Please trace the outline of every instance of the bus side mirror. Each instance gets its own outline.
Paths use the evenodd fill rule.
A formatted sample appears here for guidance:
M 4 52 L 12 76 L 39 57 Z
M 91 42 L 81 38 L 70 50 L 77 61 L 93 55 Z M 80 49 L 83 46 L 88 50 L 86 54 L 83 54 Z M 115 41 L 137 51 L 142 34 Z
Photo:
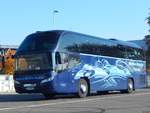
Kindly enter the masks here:
M 59 52 L 56 52 L 55 56 L 56 62 L 56 64 L 61 64 L 61 57 Z

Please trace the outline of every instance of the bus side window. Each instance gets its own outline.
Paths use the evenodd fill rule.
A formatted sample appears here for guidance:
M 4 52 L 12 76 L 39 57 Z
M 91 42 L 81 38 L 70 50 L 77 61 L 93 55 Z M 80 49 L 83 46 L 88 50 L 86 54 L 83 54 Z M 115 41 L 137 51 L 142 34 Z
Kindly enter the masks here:
M 64 53 L 62 53 L 56 52 L 55 59 L 56 57 L 56 66 L 57 64 L 56 69 L 58 73 L 59 71 L 59 73 L 63 71 L 64 70 L 68 69 L 68 56 L 67 58 L 68 55 Z

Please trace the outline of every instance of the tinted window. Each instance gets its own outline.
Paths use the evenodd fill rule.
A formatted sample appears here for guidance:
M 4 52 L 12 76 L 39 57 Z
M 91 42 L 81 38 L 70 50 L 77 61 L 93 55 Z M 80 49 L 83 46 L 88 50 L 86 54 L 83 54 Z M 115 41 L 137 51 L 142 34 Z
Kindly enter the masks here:
M 127 54 L 129 59 L 142 60 L 144 60 L 144 53 L 141 49 L 137 49 L 128 47 L 127 50 Z
M 67 51 L 74 52 L 78 52 L 78 49 L 76 41 L 76 35 L 71 34 L 67 33 L 68 34 L 65 34 L 61 37 L 59 45 L 59 51 L 66 52 Z
M 61 39 L 59 46 L 59 50 L 63 51 L 78 52 L 88 54 L 100 55 L 107 56 L 113 56 L 114 54 L 114 52 L 110 50 L 114 50 L 113 49 L 114 44 L 106 40 L 102 39 L 95 38 L 91 36 L 82 35 L 78 34 L 71 34 L 67 33 L 69 34 L 65 34 Z
M 113 57 L 126 58 L 127 55 L 126 52 L 125 46 L 121 45 L 115 45 L 117 46 L 112 46 L 110 50 L 111 55 L 109 55 Z
M 80 61 L 80 57 L 77 55 L 73 54 L 69 54 L 58 52 L 56 52 L 55 57 L 56 62 L 57 66 L 56 67 L 57 72 L 62 72 L 64 70 L 72 68 L 78 65 L 79 65 Z
M 142 51 L 136 48 L 131 48 L 127 46 L 120 44 L 119 44 L 114 41 L 104 39 L 100 38 L 99 39 L 91 36 L 86 35 L 82 35 L 78 34 L 66 33 L 68 34 L 64 34 L 64 35 L 61 39 L 59 46 L 59 50 L 64 52 L 65 51 L 73 52 L 77 52 L 81 53 L 90 54 L 106 56 L 122 58 L 137 59 L 143 59 L 144 57 L 144 55 Z
M 45 33 L 40 33 L 29 35 L 22 43 L 18 50 L 19 51 L 32 51 L 47 50 L 53 50 L 56 46 L 56 44 L 58 40 L 58 35 L 54 32 L 43 32 Z

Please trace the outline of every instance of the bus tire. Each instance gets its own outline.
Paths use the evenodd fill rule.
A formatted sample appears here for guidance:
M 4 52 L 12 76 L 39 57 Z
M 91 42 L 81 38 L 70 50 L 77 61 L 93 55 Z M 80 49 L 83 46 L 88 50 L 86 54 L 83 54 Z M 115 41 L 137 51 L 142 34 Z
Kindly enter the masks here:
M 132 78 L 128 78 L 127 83 L 127 89 L 125 90 L 120 91 L 123 93 L 132 93 L 134 90 L 134 82 Z
M 47 99 L 51 99 L 55 97 L 55 94 L 43 93 L 44 97 Z
M 89 86 L 87 80 L 83 78 L 82 77 L 79 81 L 78 88 L 78 97 L 83 98 L 87 96 L 89 92 Z

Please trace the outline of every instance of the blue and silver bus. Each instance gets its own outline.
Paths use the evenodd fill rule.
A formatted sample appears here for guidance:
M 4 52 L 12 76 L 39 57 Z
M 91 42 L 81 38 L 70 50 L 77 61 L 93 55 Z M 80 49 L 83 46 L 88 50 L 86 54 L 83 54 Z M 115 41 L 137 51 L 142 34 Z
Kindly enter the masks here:
M 98 37 L 91 36 L 83 34 L 70 31 L 60 30 L 55 30 L 51 31 L 43 31 L 34 33 L 26 37 L 18 49 L 15 55 L 15 64 L 14 81 L 16 92 L 21 93 L 42 93 L 47 99 L 57 94 L 76 94 L 80 97 L 86 97 L 88 94 L 97 92 L 97 93 L 109 91 L 120 91 L 124 93 L 130 93 L 137 88 L 141 88 L 146 87 L 146 64 L 144 55 L 144 51 L 137 45 L 133 43 L 129 42 L 112 39 L 105 39 Z

